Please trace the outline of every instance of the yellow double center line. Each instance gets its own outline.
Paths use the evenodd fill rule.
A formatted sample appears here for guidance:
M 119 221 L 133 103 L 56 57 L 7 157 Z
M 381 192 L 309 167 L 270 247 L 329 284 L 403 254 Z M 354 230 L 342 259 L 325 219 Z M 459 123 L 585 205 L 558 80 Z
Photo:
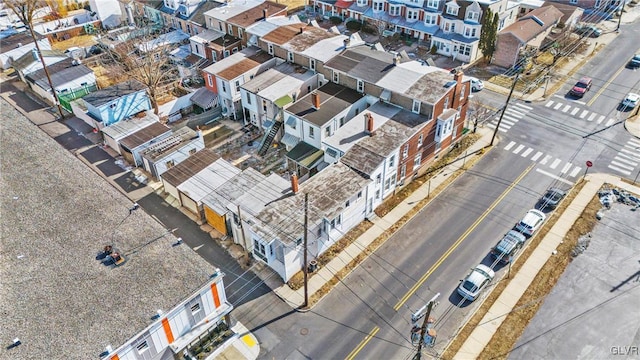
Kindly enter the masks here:
M 394 308 L 396 312 L 409 298 L 447 258 L 481 222 L 507 195 L 531 170 L 536 164 L 532 164 L 526 169 L 512 183 L 471 226 L 465 233 L 461 235 L 458 239 L 439 259 L 399 301 Z M 354 348 L 344 360 L 353 360 L 355 357 L 368 343 L 377 333 L 381 329 L 376 325 L 358 345 L 355 349 Z
M 626 64 L 619 68 L 615 74 L 611 76 L 609 80 L 601 88 L 586 104 L 587 106 L 591 106 L 595 101 L 606 89 L 613 81 L 622 71 L 626 66 Z
M 489 214 L 507 195 L 526 175 L 533 168 L 535 164 L 532 164 L 522 173 L 518 177 L 491 205 L 457 240 L 439 259 L 400 300 L 395 306 L 393 310 L 397 311 L 402 306 L 429 277 L 447 258 L 466 238 Z

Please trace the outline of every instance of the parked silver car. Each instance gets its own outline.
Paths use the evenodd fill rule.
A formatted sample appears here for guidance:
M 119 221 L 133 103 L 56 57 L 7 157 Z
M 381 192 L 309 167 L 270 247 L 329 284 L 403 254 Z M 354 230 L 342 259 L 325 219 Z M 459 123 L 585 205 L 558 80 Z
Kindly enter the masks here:
M 539 229 L 546 219 L 546 215 L 540 211 L 535 209 L 530 209 L 520 222 L 516 223 L 515 229 L 527 236 L 531 236 Z
M 480 264 L 474 268 L 460 284 L 456 291 L 463 297 L 468 300 L 473 301 L 477 298 L 481 290 L 492 281 L 495 276 L 495 272 L 487 266 L 482 264 Z

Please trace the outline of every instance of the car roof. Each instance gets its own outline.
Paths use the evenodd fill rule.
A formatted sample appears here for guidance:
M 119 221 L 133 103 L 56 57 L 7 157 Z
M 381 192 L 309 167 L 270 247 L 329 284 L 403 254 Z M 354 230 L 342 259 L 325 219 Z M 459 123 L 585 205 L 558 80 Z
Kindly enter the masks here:
M 639 95 L 635 93 L 629 93 L 626 98 L 632 100 L 638 100 L 636 99 L 640 98 L 640 95 Z
M 593 80 L 589 77 L 585 77 L 587 76 L 580 78 L 578 82 L 581 83 L 588 83 L 592 81 Z
M 546 215 L 540 211 L 535 209 L 530 209 L 526 214 L 522 220 L 522 222 L 528 223 L 534 221 L 539 218 L 544 220 L 546 217 Z

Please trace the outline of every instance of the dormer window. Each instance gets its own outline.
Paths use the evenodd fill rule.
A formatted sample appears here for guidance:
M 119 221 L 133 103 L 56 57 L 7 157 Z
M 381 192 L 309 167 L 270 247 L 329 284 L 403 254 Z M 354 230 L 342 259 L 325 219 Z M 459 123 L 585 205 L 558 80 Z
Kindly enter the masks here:
M 437 14 L 427 14 L 426 12 L 424 19 L 425 24 L 429 25 L 429 24 L 433 25 L 437 24 L 437 20 L 438 16 Z
M 289 62 L 293 63 L 294 61 L 294 56 L 293 52 L 288 52 L 287 57 L 288 62 Z
M 367 0 L 357 0 L 357 6 L 366 6 L 367 4 Z
M 373 10 L 377 12 L 385 10 L 384 9 L 384 2 L 378 1 L 374 1 L 373 4 Z
M 472 11 L 468 11 L 467 13 L 466 20 L 477 22 L 479 21 L 479 12 Z
M 365 92 L 364 91 L 364 81 L 360 80 L 357 80 L 357 91 L 361 93 Z
M 427 8 L 437 9 L 439 4 L 439 0 L 427 0 Z
M 314 59 L 310 59 L 310 63 L 309 64 L 310 70 L 315 71 L 316 71 L 316 60 Z
M 273 44 L 268 44 L 268 52 L 270 55 L 274 55 L 274 48 Z
M 420 113 L 420 105 L 421 105 L 420 101 L 416 100 L 413 100 L 412 111 L 412 112 L 416 113 Z
M 458 15 L 458 10 L 459 8 L 457 4 L 453 3 L 447 5 L 446 13 L 449 15 L 456 16 Z
M 399 5 L 390 5 L 389 12 L 390 15 L 393 16 L 399 16 L 401 13 L 401 6 Z
M 408 9 L 407 12 L 407 20 L 412 21 L 414 21 L 418 19 L 419 10 L 415 9 Z

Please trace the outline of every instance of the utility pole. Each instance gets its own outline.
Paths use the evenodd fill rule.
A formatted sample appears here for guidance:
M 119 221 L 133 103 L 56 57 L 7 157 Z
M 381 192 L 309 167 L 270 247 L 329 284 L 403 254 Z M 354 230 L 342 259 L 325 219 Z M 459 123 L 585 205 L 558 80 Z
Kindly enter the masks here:
M 499 132 L 499 127 L 500 125 L 508 105 L 518 80 L 520 73 L 518 72 L 513 83 L 509 94 L 504 107 L 503 108 L 497 124 L 494 131 L 490 144 L 490 146 L 493 146 L 495 138 L 497 135 L 498 130 Z
M 544 92 L 543 97 L 547 98 L 546 97 L 547 91 L 549 86 L 550 76 L 548 73 L 546 76 L 546 83 Z
M 620 26 L 621 26 L 621 22 L 624 6 L 624 0 L 621 0 L 620 11 L 620 13 L 616 30 L 614 31 L 619 32 Z
M 304 301 L 303 308 L 307 308 L 309 303 L 308 302 L 308 264 L 307 253 L 308 239 L 307 235 L 308 225 L 308 193 L 305 193 L 304 200 L 304 224 L 303 245 L 304 249 L 303 258 L 303 263 L 304 285 Z
M 414 329 L 418 326 L 415 324 L 420 318 L 420 317 L 424 316 L 422 325 L 420 328 L 420 337 L 418 341 L 418 347 L 417 352 L 413 359 L 417 360 L 421 360 L 421 354 L 423 343 L 425 343 L 425 337 L 427 330 L 427 326 L 430 320 L 430 314 L 434 306 L 438 304 L 434 301 L 439 297 L 440 293 L 437 293 L 428 303 L 425 307 L 421 308 L 412 315 L 412 321 L 414 324 Z M 426 313 L 422 314 L 425 308 L 426 306 Z

